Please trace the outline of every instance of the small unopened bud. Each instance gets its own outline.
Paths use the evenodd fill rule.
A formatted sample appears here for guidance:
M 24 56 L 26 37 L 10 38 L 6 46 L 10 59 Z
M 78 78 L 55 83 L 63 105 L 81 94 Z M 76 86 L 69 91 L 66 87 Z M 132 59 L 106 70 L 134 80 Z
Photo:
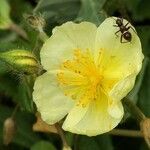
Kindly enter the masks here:
M 65 146 L 64 145 L 63 150 L 72 150 L 71 147 L 67 146 Z
M 141 121 L 140 125 L 141 129 L 142 132 L 145 140 L 149 147 L 150 147 L 150 118 L 146 118 L 142 121 Z
M 0 0 L 0 29 L 8 29 L 10 25 L 12 22 L 10 18 L 10 7 L 7 1 L 8 0 Z
M 25 50 L 10 50 L 12 51 L 1 52 L 0 55 L 0 60 L 1 60 L 5 63 L 10 67 L 11 67 L 12 70 L 20 72 L 26 74 L 26 75 L 35 74 L 39 73 L 41 71 L 41 67 L 38 61 L 34 55 L 29 51 Z
M 10 144 L 12 141 L 16 132 L 16 123 L 14 119 L 10 117 L 11 118 L 7 118 L 4 122 L 3 129 L 3 143 L 6 145 Z
M 44 19 L 45 18 L 40 17 L 42 16 L 32 15 L 28 15 L 28 14 L 24 16 L 28 24 L 32 27 L 40 31 L 41 32 L 43 32 L 43 29 L 46 23 Z

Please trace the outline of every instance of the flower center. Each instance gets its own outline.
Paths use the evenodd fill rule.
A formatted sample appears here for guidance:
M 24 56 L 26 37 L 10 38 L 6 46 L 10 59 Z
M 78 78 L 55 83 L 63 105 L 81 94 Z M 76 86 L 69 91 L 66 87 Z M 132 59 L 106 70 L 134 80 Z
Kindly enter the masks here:
M 78 100 L 78 105 L 86 106 L 91 100 L 96 100 L 98 97 L 100 92 L 99 91 L 101 88 L 101 81 L 103 78 L 99 71 L 98 67 L 97 66 L 94 61 L 93 55 L 91 54 L 90 50 L 87 49 L 85 52 L 81 52 L 81 50 L 75 50 L 74 53 L 74 57 L 72 60 L 68 60 L 62 63 L 60 69 L 60 70 L 57 75 L 57 79 L 60 86 L 64 91 L 65 95 L 70 96 L 74 99 Z

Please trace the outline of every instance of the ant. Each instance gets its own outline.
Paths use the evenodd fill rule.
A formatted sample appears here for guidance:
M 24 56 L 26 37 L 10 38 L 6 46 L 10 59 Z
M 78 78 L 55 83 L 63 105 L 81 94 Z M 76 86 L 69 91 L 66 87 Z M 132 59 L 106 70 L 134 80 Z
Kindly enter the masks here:
M 123 18 L 118 18 L 114 21 L 116 21 L 116 25 L 112 25 L 115 27 L 119 27 L 120 29 L 116 32 L 115 33 L 116 36 L 118 36 L 117 33 L 120 32 L 121 32 L 121 36 L 120 41 L 122 43 L 124 43 L 131 42 L 132 38 L 132 36 L 130 32 L 129 31 L 130 27 L 136 34 L 136 31 L 131 27 L 133 26 L 128 26 L 129 22 L 127 22 L 124 26 L 123 22 Z M 124 42 L 123 41 L 123 37 L 126 41 Z

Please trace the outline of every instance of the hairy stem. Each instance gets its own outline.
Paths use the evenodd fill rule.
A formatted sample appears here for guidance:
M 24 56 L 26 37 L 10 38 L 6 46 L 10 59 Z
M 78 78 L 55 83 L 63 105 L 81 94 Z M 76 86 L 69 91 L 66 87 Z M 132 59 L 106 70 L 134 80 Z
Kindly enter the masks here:
M 150 148 L 150 129 L 149 131 L 150 123 L 150 119 L 146 117 L 143 113 L 130 99 L 126 98 L 123 99 L 123 104 L 126 105 L 128 110 L 137 120 L 139 122 L 140 128 L 141 131 L 140 131 L 145 140 L 145 143 L 146 141 L 148 147 Z M 135 133 L 135 132 L 133 133 L 132 131 L 133 135 L 137 134 L 135 135 L 140 135 L 140 133 Z
M 47 34 L 42 30 L 44 29 L 40 29 L 39 32 L 39 39 L 43 42 L 44 42 L 49 38 Z
M 132 137 L 143 137 L 143 136 L 141 132 L 142 131 L 137 130 L 133 130 L 121 129 L 113 129 L 112 131 L 108 132 L 108 134 L 115 135 L 115 136 L 119 136 Z
M 26 33 L 21 27 L 14 23 L 11 23 L 10 27 L 8 28 L 11 30 L 15 32 L 24 39 L 27 40 L 28 40 L 27 34 Z
M 11 115 L 11 118 L 14 118 L 18 110 L 19 106 L 19 104 L 17 104 L 14 109 Z

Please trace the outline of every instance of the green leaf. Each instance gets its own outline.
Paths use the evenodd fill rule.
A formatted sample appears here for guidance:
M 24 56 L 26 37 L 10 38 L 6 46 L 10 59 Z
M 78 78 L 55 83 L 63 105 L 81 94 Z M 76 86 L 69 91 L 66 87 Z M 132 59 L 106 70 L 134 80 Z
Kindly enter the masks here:
M 140 149 L 141 150 L 149 150 L 148 145 L 144 142 L 146 141 L 142 142 Z
M 139 94 L 138 105 L 145 115 L 150 116 L 150 79 L 149 81 L 150 73 L 150 60 L 148 60 L 148 63 L 145 71 L 144 78 L 141 88 L 139 92 Z
M 24 147 L 29 148 L 35 143 L 39 141 L 40 139 L 32 130 L 33 120 L 34 118 L 32 117 L 34 116 L 29 113 L 22 112 L 18 111 L 15 117 L 16 122 L 17 126 L 17 132 L 14 138 L 13 143 L 20 145 L 22 145 Z M 13 109 L 10 108 L 3 105 L 0 105 L 0 144 L 2 140 L 3 127 L 3 123 L 6 118 L 11 116 Z
M 50 143 L 45 141 L 41 141 L 35 144 L 31 147 L 31 150 L 56 150 L 56 148 Z
M 10 74 L 13 72 L 7 73 L 6 74 L 7 69 L 3 68 L 1 62 L 0 64 L 3 69 L 1 70 L 0 71 L 0 93 L 2 93 L 6 96 L 5 97 L 9 98 L 18 103 L 19 103 L 23 110 L 25 110 L 29 112 L 33 112 L 33 102 L 32 98 L 31 93 L 33 89 L 33 82 L 32 85 L 28 85 L 25 83 L 27 82 L 22 79 L 21 75 L 16 74 L 14 75 Z
M 18 95 L 17 96 L 21 98 L 18 100 L 18 102 L 23 109 L 24 110 L 29 112 L 33 112 L 34 108 L 33 107 L 33 101 L 31 95 L 32 90 L 31 92 L 30 89 L 28 85 L 26 85 L 25 81 L 21 81 L 23 82 L 20 84 L 19 83 L 18 90 Z
M 100 135 L 95 137 L 95 141 L 99 144 L 99 150 L 113 150 L 113 146 L 111 136 L 106 134 L 102 134 L 104 135 Z
M 69 146 L 73 146 L 74 142 L 74 134 L 73 134 L 69 132 L 68 131 L 65 135 L 67 142 Z
M 143 1 L 139 0 L 126 0 L 125 3 L 126 1 L 126 5 L 130 11 L 131 13 L 132 11 L 132 16 L 135 20 L 140 21 L 142 21 L 146 19 L 150 19 L 150 15 L 149 11 L 150 1 L 148 0 L 141 0 Z
M 77 15 L 79 10 L 80 3 L 79 0 L 40 0 L 37 6 L 34 10 L 34 14 L 35 13 L 39 15 L 39 13 L 43 15 L 42 16 L 46 19 L 47 23 L 58 23 L 63 24 L 61 23 L 65 22 L 69 20 L 73 20 Z
M 12 0 L 14 1 L 10 0 L 9 0 L 11 7 L 12 12 L 11 10 L 11 15 L 14 21 L 15 19 L 15 22 L 19 22 L 23 20 L 23 14 L 26 13 L 33 11 L 32 10 L 32 6 L 30 2 L 29 1 L 19 0 Z
M 150 49 L 149 51 L 150 45 L 150 26 L 146 25 L 145 26 L 143 25 L 144 26 L 140 26 L 136 28 L 137 30 L 138 35 L 139 35 L 142 45 L 142 47 L 144 55 L 149 56 L 150 56 Z
M 133 101 L 135 104 L 137 102 L 138 98 L 138 94 L 142 84 L 144 78 L 144 74 L 148 63 L 148 58 L 145 58 L 143 62 L 142 68 L 138 76 L 137 77 L 135 85 L 131 92 L 129 93 L 127 97 Z
M 89 21 L 95 23 L 96 25 L 100 25 L 102 21 L 106 18 L 106 15 L 102 8 L 103 8 L 104 4 L 105 4 L 106 0 L 81 0 L 82 4 L 79 14 L 76 20 L 79 21 Z
M 0 29 L 8 29 L 12 21 L 11 22 L 10 13 L 10 7 L 9 3 L 5 0 L 0 0 Z
M 139 20 L 150 19 L 150 11 L 149 13 L 150 7 L 149 8 L 150 4 L 150 1 L 148 0 L 141 0 L 143 1 L 139 1 L 141 2 L 139 3 L 137 8 L 136 11 L 136 16 L 134 16 L 139 18 Z
M 13 78 L 10 74 L 6 74 L 5 71 L 7 70 L 1 70 L 0 73 L 0 92 L 4 94 L 5 96 L 13 98 L 17 97 L 17 93 L 16 92 L 17 90 L 17 85 L 15 81 L 17 80 Z M 16 86 L 14 86 L 15 84 Z
M 94 137 L 81 136 L 79 137 L 79 141 L 78 146 L 79 150 L 113 150 L 113 147 L 111 141 L 110 136 L 106 135 L 102 135 Z
M 81 136 L 79 140 L 78 146 L 79 148 L 79 150 L 99 150 L 99 146 L 97 142 L 92 138 L 84 136 Z

